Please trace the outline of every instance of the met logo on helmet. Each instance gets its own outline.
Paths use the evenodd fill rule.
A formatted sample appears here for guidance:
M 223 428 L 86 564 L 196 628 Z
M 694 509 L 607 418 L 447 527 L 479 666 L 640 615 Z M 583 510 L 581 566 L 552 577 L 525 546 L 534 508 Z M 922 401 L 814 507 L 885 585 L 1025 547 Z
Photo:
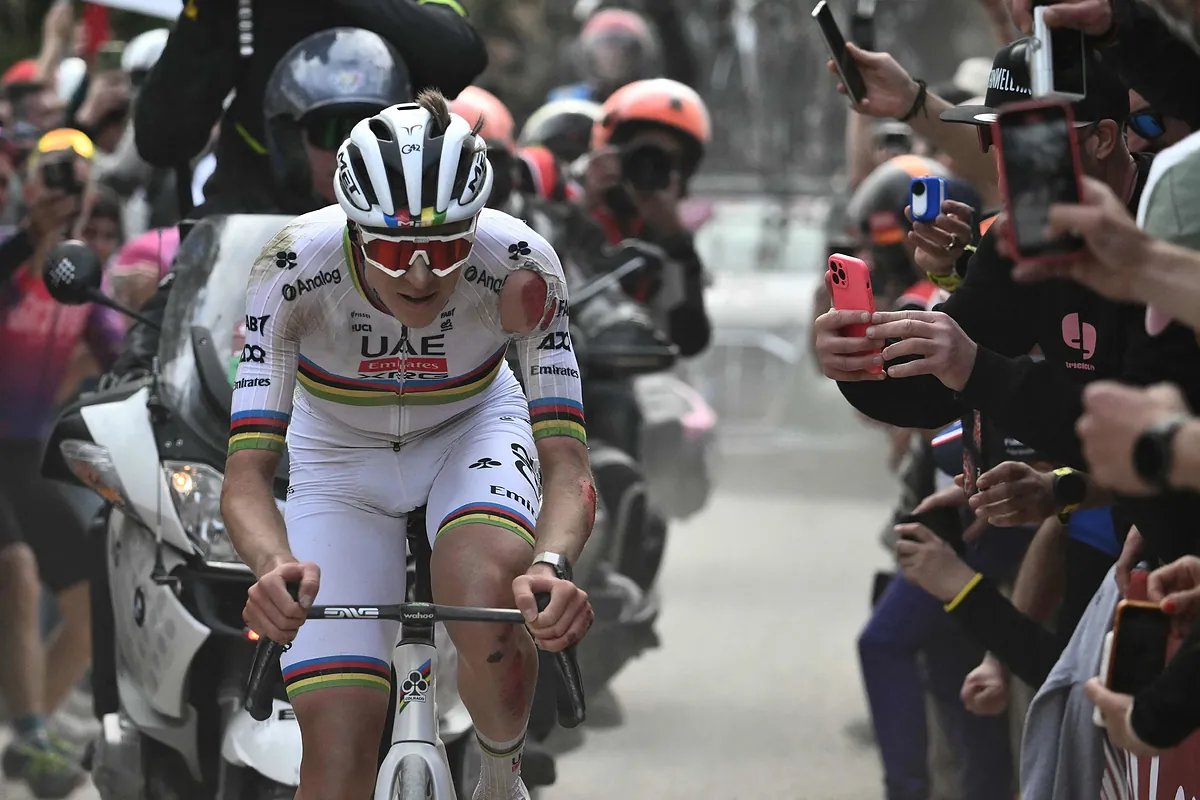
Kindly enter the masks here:
M 343 150 L 338 153 L 338 179 L 343 195 L 350 204 L 361 211 L 370 211 L 371 207 L 357 183 L 347 157 L 346 152 Z

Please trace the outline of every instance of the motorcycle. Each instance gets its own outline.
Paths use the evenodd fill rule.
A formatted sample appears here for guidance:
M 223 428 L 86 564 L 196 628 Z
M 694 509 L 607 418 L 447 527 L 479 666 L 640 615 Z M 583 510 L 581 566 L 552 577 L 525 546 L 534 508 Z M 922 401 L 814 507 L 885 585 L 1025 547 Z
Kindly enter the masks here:
M 238 215 L 208 218 L 196 224 L 179 249 L 157 357 L 150 373 L 104 383 L 63 410 L 48 445 L 42 471 L 46 477 L 85 486 L 104 498 L 108 507 L 92 524 L 104 545 L 105 573 L 97 583 L 111 596 L 93 604 L 99 627 L 92 676 L 103 728 L 91 758 L 93 780 L 103 800 L 291 800 L 299 783 L 301 736 L 294 712 L 280 687 L 269 720 L 257 723 L 241 707 L 256 637 L 240 618 L 254 575 L 234 551 L 221 518 L 219 505 L 234 373 L 244 342 L 245 281 L 258 251 L 291 219 L 285 216 Z M 478 752 L 471 722 L 453 679 L 437 681 L 440 732 L 453 768 L 460 796 L 470 797 L 478 771 Z M 45 279 L 53 297 L 67 304 L 99 302 L 139 318 L 99 292 L 101 264 L 82 243 L 70 242 L 55 248 Z M 437 626 L 438 645 L 447 672 L 454 669 L 454 651 L 442 626 Z M 287 456 L 276 474 L 275 494 L 282 511 L 287 496 Z

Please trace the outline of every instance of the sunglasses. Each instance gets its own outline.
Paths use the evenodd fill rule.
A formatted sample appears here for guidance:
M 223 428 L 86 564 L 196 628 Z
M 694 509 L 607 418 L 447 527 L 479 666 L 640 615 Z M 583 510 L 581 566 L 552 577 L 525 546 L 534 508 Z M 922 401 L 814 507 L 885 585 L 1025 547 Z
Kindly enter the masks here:
M 1126 126 L 1143 139 L 1150 140 L 1157 139 L 1165 134 L 1165 123 L 1163 114 L 1150 108 L 1146 108 L 1132 113 L 1126 118 Z
M 397 278 L 402 276 L 419 261 L 423 260 L 427 268 L 437 277 L 444 277 L 462 266 L 468 260 L 474 243 L 477 223 L 476 217 L 467 231 L 447 235 L 399 238 L 374 234 L 365 230 L 360 230 L 360 249 L 366 261 L 391 277 Z
M 975 125 L 976 129 L 979 145 L 982 152 L 987 153 L 995 142 L 994 138 L 992 125 Z M 1097 123 L 1091 122 L 1080 122 L 1076 121 L 1074 125 L 1077 141 L 1086 136 Z
M 350 135 L 351 131 L 356 124 L 363 119 L 364 115 L 345 115 L 315 114 L 301 119 L 301 124 L 310 145 L 319 150 L 330 151 L 337 150 Z

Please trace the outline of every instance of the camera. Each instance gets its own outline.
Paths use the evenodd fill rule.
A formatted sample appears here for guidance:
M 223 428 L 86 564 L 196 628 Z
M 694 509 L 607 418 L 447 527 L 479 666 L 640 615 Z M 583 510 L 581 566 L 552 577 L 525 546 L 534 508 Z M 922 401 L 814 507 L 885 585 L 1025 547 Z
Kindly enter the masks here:
M 56 156 L 45 159 L 41 166 L 41 173 L 42 181 L 47 189 L 57 190 L 72 194 L 78 194 L 82 189 L 75 172 L 74 157 L 72 151 L 66 151 L 70 154 L 66 157 Z
M 673 157 L 665 150 L 654 145 L 644 144 L 623 151 L 621 155 L 621 169 L 623 178 L 640 192 L 651 192 L 665 190 L 670 186 L 671 174 L 676 168 Z
M 919 196 L 925 194 L 926 189 L 924 183 L 913 183 L 912 188 L 912 194 Z

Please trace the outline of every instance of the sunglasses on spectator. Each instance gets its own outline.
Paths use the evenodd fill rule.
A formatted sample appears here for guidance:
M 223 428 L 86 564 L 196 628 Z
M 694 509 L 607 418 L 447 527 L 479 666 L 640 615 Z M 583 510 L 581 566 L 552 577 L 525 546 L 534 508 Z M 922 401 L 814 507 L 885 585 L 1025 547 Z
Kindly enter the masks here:
M 421 259 L 436 277 L 445 277 L 463 265 L 469 258 L 475 239 L 477 216 L 464 231 L 444 235 L 405 237 L 396 237 L 377 234 L 364 229 L 360 230 L 360 248 L 366 261 L 393 278 L 401 277 Z
M 1148 140 L 1153 140 L 1165 135 L 1165 123 L 1163 114 L 1150 108 L 1146 108 L 1132 113 L 1127 117 L 1126 122 L 1127 127 L 1142 138 Z
M 317 114 L 308 115 L 300 121 L 305 132 L 307 140 L 311 146 L 319 150 L 330 151 L 337 150 L 349 136 L 353 127 L 367 115 L 325 114 Z
M 994 139 L 991 125 L 981 126 L 977 125 L 976 128 L 979 144 L 982 152 L 988 152 L 994 143 Z M 1089 130 L 1098 124 L 1094 122 L 1077 122 L 1074 124 L 1077 140 L 1082 138 L 1092 131 Z

